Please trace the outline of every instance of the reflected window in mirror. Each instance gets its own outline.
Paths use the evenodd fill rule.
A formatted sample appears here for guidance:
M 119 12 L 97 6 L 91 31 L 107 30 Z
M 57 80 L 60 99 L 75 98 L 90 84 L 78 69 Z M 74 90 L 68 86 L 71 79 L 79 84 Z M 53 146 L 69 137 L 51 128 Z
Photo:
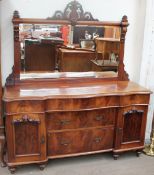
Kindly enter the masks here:
M 104 27 L 100 26 L 102 27 L 96 26 L 76 26 L 74 27 L 73 42 L 74 44 L 78 44 L 80 41 L 81 40 L 85 39 L 89 40 L 93 39 L 98 36 L 100 37 L 104 37 Z

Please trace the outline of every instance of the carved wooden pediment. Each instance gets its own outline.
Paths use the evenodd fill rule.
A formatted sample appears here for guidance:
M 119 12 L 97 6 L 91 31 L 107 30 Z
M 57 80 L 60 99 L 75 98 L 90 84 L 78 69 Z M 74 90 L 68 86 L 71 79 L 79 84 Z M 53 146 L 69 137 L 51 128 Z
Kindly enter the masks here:
M 81 4 L 77 1 L 76 0 L 72 1 L 68 4 L 67 5 L 64 11 L 65 12 L 60 11 L 56 11 L 54 15 L 52 17 L 48 17 L 47 19 L 58 20 L 67 20 L 71 21 L 71 23 L 75 25 L 76 22 L 79 21 L 98 21 L 98 20 L 93 18 L 92 14 L 89 12 L 84 12 L 84 11 Z

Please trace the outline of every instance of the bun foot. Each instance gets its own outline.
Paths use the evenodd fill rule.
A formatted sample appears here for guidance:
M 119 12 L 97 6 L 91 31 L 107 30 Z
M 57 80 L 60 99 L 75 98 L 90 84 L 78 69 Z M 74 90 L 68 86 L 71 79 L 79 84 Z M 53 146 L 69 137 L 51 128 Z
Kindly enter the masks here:
M 119 154 L 113 154 L 113 156 L 114 160 L 118 160 L 119 156 Z
M 9 170 L 11 174 L 15 174 L 16 170 L 16 167 L 9 167 Z
M 40 170 L 43 171 L 45 169 L 46 165 L 47 164 L 42 164 L 40 165 L 39 166 Z
M 139 157 L 140 157 L 140 156 L 142 152 L 140 151 L 136 151 L 136 156 Z

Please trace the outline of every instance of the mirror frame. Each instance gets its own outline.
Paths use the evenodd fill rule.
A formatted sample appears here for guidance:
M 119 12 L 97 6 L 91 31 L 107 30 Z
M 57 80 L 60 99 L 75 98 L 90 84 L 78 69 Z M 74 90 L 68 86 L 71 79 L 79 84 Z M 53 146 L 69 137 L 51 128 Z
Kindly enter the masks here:
M 89 12 L 84 12 L 84 11 L 81 4 L 75 0 L 73 1 L 72 1 L 68 4 L 67 5 L 64 11 L 65 12 L 60 11 L 56 11 L 53 17 L 48 17 L 47 19 L 29 18 L 20 18 L 19 12 L 18 11 L 14 11 L 12 22 L 13 23 L 14 37 L 14 65 L 12 69 L 12 72 L 8 77 L 6 81 L 6 85 L 13 85 L 17 84 L 21 81 L 20 78 L 20 65 L 21 67 L 20 60 L 21 57 L 20 52 L 19 29 L 19 25 L 22 24 L 51 24 L 70 25 L 74 26 L 77 25 L 81 25 L 98 26 L 119 27 L 120 27 L 121 31 L 120 38 L 120 48 L 119 61 L 118 72 L 118 76 L 113 78 L 109 78 L 107 79 L 126 81 L 124 80 L 129 80 L 128 75 L 125 70 L 124 67 L 124 63 L 123 61 L 124 57 L 125 37 L 127 32 L 127 28 L 129 24 L 128 21 L 127 16 L 123 16 L 121 21 L 117 22 L 105 21 L 98 21 L 98 19 L 94 19 L 91 13 Z

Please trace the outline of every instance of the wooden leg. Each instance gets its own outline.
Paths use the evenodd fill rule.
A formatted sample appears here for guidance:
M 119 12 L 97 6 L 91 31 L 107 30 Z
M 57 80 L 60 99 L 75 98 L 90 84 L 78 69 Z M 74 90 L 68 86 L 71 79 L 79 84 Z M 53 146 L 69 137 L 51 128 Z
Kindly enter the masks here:
M 42 163 L 44 164 L 40 164 L 39 167 L 42 172 L 45 168 L 46 166 L 46 163 Z
M 16 167 L 9 167 L 9 170 L 11 174 L 14 174 L 16 171 Z
M 118 159 L 120 155 L 116 153 L 113 153 L 113 157 L 115 161 L 116 160 Z

